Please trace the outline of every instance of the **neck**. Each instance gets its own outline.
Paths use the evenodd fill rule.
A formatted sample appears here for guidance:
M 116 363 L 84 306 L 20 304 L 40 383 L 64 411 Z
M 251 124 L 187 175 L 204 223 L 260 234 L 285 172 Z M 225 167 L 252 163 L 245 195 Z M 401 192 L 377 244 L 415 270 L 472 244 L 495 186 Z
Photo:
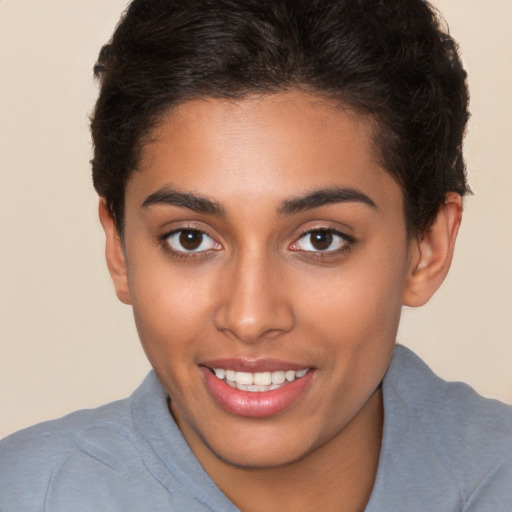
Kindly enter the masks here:
M 363 407 L 349 423 L 329 441 L 301 459 L 283 466 L 270 468 L 245 468 L 235 467 L 218 459 L 209 449 L 189 438 L 193 432 L 183 432 L 195 454 L 205 469 L 218 486 L 237 507 L 244 512 L 293 510 L 297 512 L 335 510 L 346 512 L 363 512 L 371 494 L 377 470 L 381 443 L 383 420 L 382 390 L 378 389 L 370 398 Z

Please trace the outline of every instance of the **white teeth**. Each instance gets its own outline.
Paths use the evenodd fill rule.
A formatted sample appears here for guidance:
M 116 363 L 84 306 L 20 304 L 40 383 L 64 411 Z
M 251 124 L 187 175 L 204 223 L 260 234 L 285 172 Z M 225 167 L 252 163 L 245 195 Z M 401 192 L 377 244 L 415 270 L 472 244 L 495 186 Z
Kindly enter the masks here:
M 295 380 L 296 372 L 290 370 L 285 373 L 285 378 L 286 380 L 291 382 L 291 381 Z
M 214 370 L 216 377 L 222 380 L 226 377 L 226 373 L 225 369 L 221 368 Z
M 283 371 L 275 371 L 273 372 L 272 373 L 272 384 L 281 384 L 285 382 L 285 372 Z
M 286 371 L 260 372 L 253 373 L 247 372 L 237 372 L 233 370 L 218 368 L 213 369 L 216 377 L 222 380 L 232 387 L 240 390 L 254 392 L 263 392 L 279 388 L 286 382 L 292 382 L 297 379 L 302 377 L 308 373 L 309 369 L 304 369 L 297 371 L 290 370 Z
M 272 376 L 271 372 L 261 372 L 253 374 L 253 383 L 256 385 L 263 386 L 267 386 L 271 384 L 272 382 Z
M 245 372 L 236 372 L 235 379 L 236 383 L 240 385 L 252 385 L 253 383 L 253 376 L 251 373 Z

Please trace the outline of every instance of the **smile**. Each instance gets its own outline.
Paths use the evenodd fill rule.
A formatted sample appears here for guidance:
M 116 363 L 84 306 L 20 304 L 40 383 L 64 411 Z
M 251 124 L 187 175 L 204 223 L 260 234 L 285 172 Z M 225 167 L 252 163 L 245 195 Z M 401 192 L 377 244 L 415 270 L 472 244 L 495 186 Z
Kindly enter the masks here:
M 211 370 L 217 378 L 223 381 L 229 386 L 237 389 L 241 391 L 256 392 L 263 392 L 276 390 L 287 384 L 303 377 L 309 372 L 308 368 L 302 369 L 297 371 L 291 370 L 285 370 L 258 372 L 253 373 L 249 372 L 244 372 L 221 368 L 215 368 Z
M 314 368 L 306 368 L 276 361 L 260 361 L 256 364 L 238 361 L 219 361 L 201 365 L 199 368 L 203 376 L 205 385 L 210 395 L 221 408 L 228 413 L 237 416 L 256 418 L 270 417 L 284 412 L 290 408 L 303 397 L 307 395 L 317 372 Z M 257 369 L 261 371 L 248 371 Z

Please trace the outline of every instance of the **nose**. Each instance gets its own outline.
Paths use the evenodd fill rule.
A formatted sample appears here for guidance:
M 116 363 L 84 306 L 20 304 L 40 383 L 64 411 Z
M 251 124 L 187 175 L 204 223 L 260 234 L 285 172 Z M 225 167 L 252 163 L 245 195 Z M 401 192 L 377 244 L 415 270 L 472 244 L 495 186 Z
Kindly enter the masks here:
M 230 263 L 221 275 L 219 302 L 214 314 L 214 323 L 217 329 L 234 338 L 246 343 L 253 343 L 263 339 L 275 337 L 282 333 L 289 332 L 295 324 L 295 319 L 291 303 L 291 297 L 287 297 L 279 265 L 273 264 L 268 257 L 252 254 L 235 259 Z

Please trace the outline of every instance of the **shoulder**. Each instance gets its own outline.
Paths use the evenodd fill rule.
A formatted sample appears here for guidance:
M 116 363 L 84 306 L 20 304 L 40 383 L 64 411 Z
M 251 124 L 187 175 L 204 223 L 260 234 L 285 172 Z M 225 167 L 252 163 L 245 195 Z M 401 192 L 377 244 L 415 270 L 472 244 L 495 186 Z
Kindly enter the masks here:
M 57 420 L 43 423 L 13 434 L 0 442 L 0 512 L 70 512 L 95 512 L 105 510 L 200 511 L 215 510 L 219 511 L 234 510 L 233 506 L 214 484 L 195 458 L 169 412 L 167 393 L 153 370 L 129 398 L 96 409 L 76 412 Z
M 158 487 L 148 475 L 144 465 L 145 445 L 135 424 L 136 402 L 141 400 L 141 395 L 151 394 L 157 386 L 155 376 L 150 373 L 144 382 L 129 398 L 108 404 L 95 409 L 78 411 L 59 419 L 42 423 L 15 433 L 0 441 L 0 510 L 7 512 L 51 510 L 65 511 L 79 503 L 86 507 L 79 510 L 103 510 L 105 503 L 116 503 L 119 510 L 129 510 L 133 504 L 143 498 L 136 483 L 144 481 L 143 487 L 148 489 L 156 496 L 159 492 Z
M 409 461 L 422 457 L 425 469 L 442 475 L 457 489 L 458 497 L 465 506 L 464 510 L 473 510 L 470 506 L 485 498 L 487 506 L 475 510 L 502 510 L 503 503 L 512 501 L 512 407 L 498 401 L 481 397 L 468 385 L 456 382 L 447 382 L 437 376 L 413 353 L 404 347 L 397 346 L 384 383 L 385 408 L 392 417 L 388 422 L 388 437 L 394 440 L 392 444 L 400 442 L 398 437 L 411 437 L 409 443 Z
M 85 479 L 88 473 L 107 473 L 123 471 L 130 454 L 135 451 L 130 427 L 129 398 L 95 409 L 76 412 L 57 420 L 45 422 L 28 428 L 11 435 L 0 442 L 0 509 L 14 510 L 12 503 L 17 505 L 19 510 L 43 510 L 54 483 L 63 478 L 68 478 L 73 471 L 79 470 Z
M 448 382 L 436 376 L 422 360 L 410 350 L 402 346 L 397 346 L 386 379 L 386 384 L 396 399 L 400 400 L 435 437 L 437 431 L 443 440 L 453 435 L 457 438 L 463 437 L 469 440 L 484 436 L 492 437 L 489 441 L 497 444 L 504 443 L 507 448 L 512 448 L 512 407 L 496 400 L 482 397 L 466 384 L 459 382 Z

